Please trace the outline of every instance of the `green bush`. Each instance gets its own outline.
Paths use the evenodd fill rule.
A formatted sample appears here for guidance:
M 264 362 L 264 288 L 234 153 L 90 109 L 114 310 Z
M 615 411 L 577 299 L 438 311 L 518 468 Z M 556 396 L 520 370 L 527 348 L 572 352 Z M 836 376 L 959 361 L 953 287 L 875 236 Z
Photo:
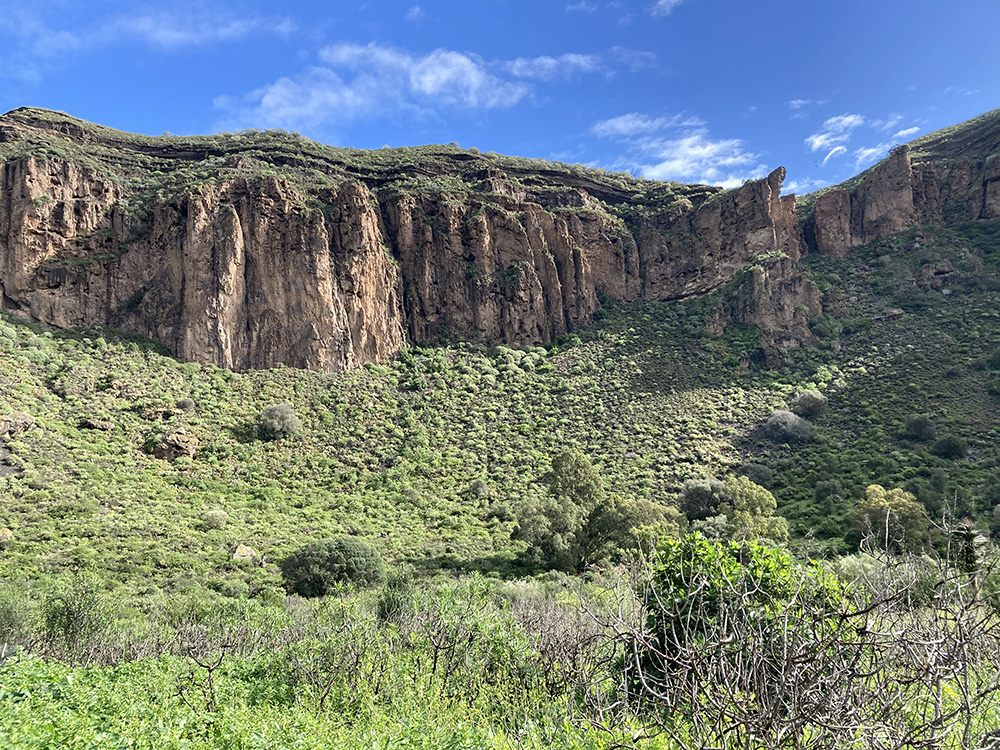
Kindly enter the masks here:
M 787 551 L 752 541 L 717 542 L 694 533 L 677 540 L 667 540 L 658 547 L 651 576 L 644 597 L 649 625 L 657 635 L 664 652 L 648 655 L 658 670 L 670 664 L 670 655 L 689 648 L 699 649 L 702 642 L 714 645 L 733 639 L 719 640 L 718 634 L 739 632 L 739 622 L 746 623 L 749 632 L 773 626 L 776 647 L 780 642 L 783 627 L 789 618 L 798 622 L 803 616 L 822 628 L 824 615 L 839 612 L 845 601 L 842 586 L 817 563 L 806 565 L 797 562 Z M 744 658 L 737 638 L 732 644 L 731 655 L 734 660 Z M 780 647 L 771 657 L 780 659 Z
M 261 436 L 270 440 L 283 438 L 293 435 L 303 427 L 301 421 L 296 414 L 294 409 L 288 402 L 269 406 L 264 410 L 259 419 L 258 426 Z
M 223 528 L 229 520 L 229 516 L 227 512 L 223 510 L 210 510 L 203 514 L 202 521 L 206 528 L 215 530 Z
M 58 584 L 49 592 L 42 605 L 42 624 L 45 637 L 50 644 L 57 644 L 67 648 L 78 647 L 98 637 L 111 623 L 111 613 L 102 595 L 100 583 L 95 576 L 80 574 L 68 584 Z
M 376 613 L 379 621 L 405 626 L 413 616 L 416 610 L 416 587 L 413 575 L 410 571 L 394 570 L 387 575 L 376 603 Z
M 754 483 L 763 487 L 770 487 L 773 481 L 773 473 L 770 468 L 761 464 L 752 462 L 742 464 L 737 471 L 738 474 L 746 477 Z
M 26 595 L 21 591 L 8 584 L 0 588 L 0 648 L 5 644 L 17 644 L 26 641 L 29 637 L 33 629 L 34 612 Z
M 935 426 L 932 420 L 927 415 L 913 415 L 906 420 L 903 436 L 911 440 L 924 442 L 932 440 L 935 435 Z
M 385 577 L 383 562 L 377 551 L 360 539 L 344 536 L 334 539 L 317 541 L 306 545 L 288 556 L 281 565 L 282 574 L 290 592 L 305 597 L 323 596 L 334 591 L 339 584 L 348 583 L 366 585 L 380 583 Z
M 962 439 L 953 435 L 946 435 L 935 441 L 931 449 L 932 453 L 942 458 L 949 459 L 955 459 L 967 456 L 967 443 Z

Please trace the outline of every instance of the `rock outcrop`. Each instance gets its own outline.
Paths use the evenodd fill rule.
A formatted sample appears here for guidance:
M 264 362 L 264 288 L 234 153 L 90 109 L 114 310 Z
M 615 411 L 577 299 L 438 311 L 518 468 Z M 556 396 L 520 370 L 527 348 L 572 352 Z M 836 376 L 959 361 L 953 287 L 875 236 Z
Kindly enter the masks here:
M 912 143 L 894 148 L 888 157 L 862 176 L 853 187 L 838 186 L 819 194 L 804 226 L 805 238 L 810 247 L 823 254 L 842 258 L 853 248 L 884 238 L 915 225 L 935 225 L 1000 218 L 1000 111 L 993 111 L 960 126 L 931 134 Z
M 783 302 L 782 295 L 810 296 L 796 264 L 803 250 L 792 196 L 780 196 L 784 168 L 734 191 L 652 183 L 666 197 L 659 199 L 642 182 L 626 189 L 588 175 L 556 170 L 533 174 L 480 166 L 487 159 L 463 152 L 438 161 L 418 191 L 399 188 L 399 174 L 320 163 L 325 154 L 281 153 L 273 162 L 298 160 L 330 170 L 312 183 L 246 165 L 248 156 L 180 148 L 170 139 L 146 139 L 139 146 L 125 136 L 61 116 L 30 111 L 0 117 L 0 145 L 56 138 L 97 152 L 105 162 L 15 150 L 0 167 L 0 286 L 3 308 L 54 327 L 107 324 L 159 340 L 180 358 L 240 369 L 288 365 L 336 372 L 392 357 L 406 341 L 454 337 L 525 345 L 543 343 L 592 320 L 601 294 L 620 299 L 675 299 L 712 292 L 764 255 L 774 261 L 741 288 L 731 318 L 760 325 L 771 347 L 791 346 L 810 340 L 800 305 Z M 146 165 L 151 158 L 184 174 L 189 160 L 206 167 L 191 184 L 157 183 Z M 109 172 L 108 161 L 128 172 L 127 180 Z

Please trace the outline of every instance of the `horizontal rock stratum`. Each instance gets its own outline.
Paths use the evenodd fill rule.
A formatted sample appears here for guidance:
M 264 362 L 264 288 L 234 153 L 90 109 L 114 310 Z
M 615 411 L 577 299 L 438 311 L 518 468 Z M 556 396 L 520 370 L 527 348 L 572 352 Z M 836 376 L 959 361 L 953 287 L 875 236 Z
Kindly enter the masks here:
M 546 342 L 591 321 L 602 294 L 622 300 L 683 298 L 713 291 L 754 263 L 731 301 L 710 322 L 717 329 L 734 319 L 761 326 L 763 347 L 783 348 L 811 341 L 808 319 L 819 312 L 819 292 L 797 267 L 805 245 L 793 196 L 779 196 L 785 169 L 735 190 L 633 179 L 629 175 L 440 146 L 366 151 L 328 147 L 280 130 L 195 137 L 149 137 L 123 133 L 52 112 L 25 108 L 0 116 L 0 298 L 5 309 L 53 327 L 106 324 L 158 340 L 180 358 L 240 369 L 286 365 L 334 372 L 390 358 L 409 340 L 452 339 L 527 345 Z M 906 154 L 889 161 L 878 191 L 833 193 L 818 200 L 805 236 L 822 252 L 839 253 L 884 229 L 916 220 L 921 211 L 896 189 L 914 175 Z M 996 204 L 987 188 L 987 214 Z

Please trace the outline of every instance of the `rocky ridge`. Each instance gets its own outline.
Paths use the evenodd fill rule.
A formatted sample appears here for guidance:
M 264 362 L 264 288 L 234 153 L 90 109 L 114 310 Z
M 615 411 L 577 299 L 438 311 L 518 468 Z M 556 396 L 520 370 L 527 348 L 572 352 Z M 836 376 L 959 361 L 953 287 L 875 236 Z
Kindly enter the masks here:
M 56 327 L 107 324 L 157 339 L 180 358 L 239 369 L 288 365 L 336 372 L 389 358 L 410 340 L 457 338 L 523 345 L 544 343 L 591 321 L 602 294 L 618 299 L 679 299 L 731 288 L 707 323 L 715 334 L 734 320 L 760 327 L 762 348 L 772 362 L 784 349 L 813 341 L 808 319 L 821 311 L 819 293 L 797 263 L 807 247 L 835 255 L 929 217 L 942 220 L 965 205 L 973 218 L 993 218 L 1000 210 L 996 163 L 954 162 L 945 173 L 935 160 L 900 149 L 851 188 L 841 186 L 818 197 L 800 232 L 795 196 L 780 196 L 784 168 L 735 190 L 644 181 L 594 170 L 442 147 L 365 152 L 326 147 L 290 134 L 267 131 L 189 138 L 134 136 L 42 110 L 21 109 L 0 118 L 0 301 L 11 312 Z

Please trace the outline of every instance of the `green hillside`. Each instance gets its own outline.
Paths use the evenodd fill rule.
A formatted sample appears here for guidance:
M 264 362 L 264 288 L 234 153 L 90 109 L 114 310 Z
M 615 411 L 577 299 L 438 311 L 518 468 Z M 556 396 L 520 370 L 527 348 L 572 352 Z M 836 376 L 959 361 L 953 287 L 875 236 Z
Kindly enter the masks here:
M 427 572 L 450 568 L 518 575 L 521 543 L 509 539 L 521 504 L 546 492 L 538 482 L 558 453 L 577 447 L 597 465 L 608 486 L 623 497 L 673 506 L 685 479 L 731 474 L 746 462 L 767 466 L 780 512 L 789 519 L 795 542 L 822 553 L 850 550 L 857 541 L 852 512 L 868 483 L 907 487 L 925 503 L 932 517 L 971 515 L 987 528 L 1000 495 L 998 452 L 1000 369 L 1000 223 L 988 222 L 957 229 L 916 230 L 839 260 L 815 256 L 805 261 L 835 312 L 813 322 L 821 345 L 791 353 L 785 367 L 771 372 L 746 363 L 757 341 L 756 331 L 732 328 L 724 339 L 708 336 L 703 319 L 722 293 L 685 303 L 606 303 L 598 325 L 549 349 L 413 346 L 393 362 L 335 376 L 287 368 L 241 373 L 173 360 L 152 344 L 107 331 L 46 331 L 7 316 L 0 332 L 0 414 L 29 413 L 37 426 L 8 440 L 0 481 L 4 525 L 15 535 L 0 556 L 0 577 L 37 580 L 90 569 L 138 594 L 192 587 L 236 595 L 272 590 L 281 583 L 276 563 L 307 540 L 348 533 L 376 542 L 388 559 Z M 817 389 L 830 399 L 812 442 L 786 445 L 764 438 L 760 427 L 775 408 L 789 408 L 799 391 Z M 267 405 L 291 403 L 304 428 L 290 437 L 269 441 L 257 434 L 258 418 Z M 180 429 L 199 441 L 195 457 L 165 460 L 150 454 L 158 443 Z M 905 437 L 907 419 L 927 415 L 935 434 L 922 441 Z M 968 446 L 964 458 L 935 455 L 935 442 L 952 435 Z M 262 565 L 232 560 L 237 545 L 249 545 L 268 561 Z M 215 509 L 229 514 L 221 529 L 204 520 Z

